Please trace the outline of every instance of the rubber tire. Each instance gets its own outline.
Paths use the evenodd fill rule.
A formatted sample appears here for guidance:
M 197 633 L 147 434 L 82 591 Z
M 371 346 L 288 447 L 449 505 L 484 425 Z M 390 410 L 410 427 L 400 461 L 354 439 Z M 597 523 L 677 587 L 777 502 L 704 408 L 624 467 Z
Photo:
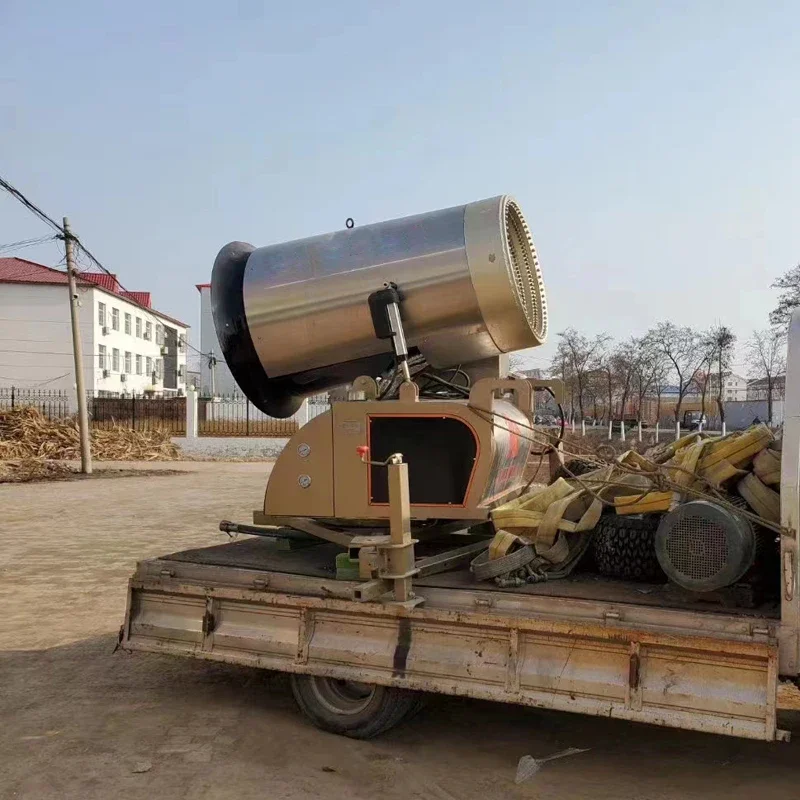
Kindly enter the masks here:
M 318 676 L 291 674 L 290 679 L 291 689 L 297 704 L 303 714 L 315 725 L 323 730 L 357 739 L 369 739 L 382 734 L 419 712 L 424 703 L 424 697 L 414 691 L 377 685 L 373 687 L 373 694 L 364 708 L 354 713 L 337 713 L 319 698 L 318 687 L 333 679 Z
M 662 516 L 658 514 L 647 514 L 639 516 L 621 516 L 614 513 L 606 514 L 602 516 L 592 535 L 592 551 L 598 572 L 606 576 L 621 579 L 645 582 L 666 582 L 666 576 L 657 560 L 655 545 L 655 534 Z
M 550 480 L 550 484 L 554 483 L 557 479 L 562 478 L 569 481 L 573 476 L 580 476 L 600 468 L 600 464 L 587 461 L 580 459 L 573 459 L 564 465 L 559 466 Z

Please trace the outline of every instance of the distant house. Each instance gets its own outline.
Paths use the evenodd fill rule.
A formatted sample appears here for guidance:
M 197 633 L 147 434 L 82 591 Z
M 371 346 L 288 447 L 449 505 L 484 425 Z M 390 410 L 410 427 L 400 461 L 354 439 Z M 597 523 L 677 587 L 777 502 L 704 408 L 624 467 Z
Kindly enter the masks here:
M 746 378 L 731 372 L 723 372 L 723 378 L 722 382 L 723 392 L 722 396 L 724 401 L 742 401 L 747 399 L 747 392 L 748 382 Z M 718 374 L 712 373 L 709 378 L 709 386 L 708 393 L 715 398 L 718 396 Z
M 752 380 L 747 383 L 746 398 L 748 401 L 763 400 L 767 400 L 768 388 L 768 381 L 765 377 L 761 379 Z M 772 400 L 782 400 L 785 395 L 785 375 L 779 375 L 772 379 Z
M 128 292 L 122 289 L 115 275 L 81 272 L 77 282 L 80 306 L 79 319 L 85 388 L 99 396 L 139 395 L 144 393 L 183 394 L 186 383 L 186 336 L 189 325 L 152 308 L 150 292 Z M 75 382 L 67 277 L 66 272 L 20 258 L 0 258 L 0 385 L 72 391 Z
M 517 373 L 527 378 L 539 380 L 543 378 L 543 370 L 539 368 L 532 368 L 534 369 L 520 370 L 516 370 Z

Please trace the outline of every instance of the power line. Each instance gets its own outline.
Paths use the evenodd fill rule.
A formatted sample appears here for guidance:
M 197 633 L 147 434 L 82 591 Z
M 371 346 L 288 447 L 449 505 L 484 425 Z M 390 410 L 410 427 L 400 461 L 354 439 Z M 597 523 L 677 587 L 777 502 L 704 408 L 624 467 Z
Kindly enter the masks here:
M 0 245 L 0 254 L 10 252 L 17 251 L 29 247 L 38 245 L 57 240 L 58 236 L 44 236 L 42 237 L 32 238 L 4 244 Z
M 64 233 L 63 228 L 59 225 L 43 211 L 34 204 L 0 175 L 0 188 L 4 189 L 27 208 L 40 219 L 47 224 L 63 237 Z
M 27 208 L 36 216 L 57 231 L 59 236 L 50 238 L 65 238 L 65 233 L 62 226 L 58 225 L 55 221 L 0 175 L 0 188 L 4 189 Z M 96 267 L 106 274 L 113 277 L 122 291 L 131 294 L 130 290 L 121 283 L 115 274 L 102 264 L 99 260 L 83 243 L 79 237 L 70 232 L 70 238 L 76 246 L 80 254 L 81 250 Z M 124 298 L 131 304 L 141 309 L 144 314 L 148 316 L 158 325 L 163 324 L 159 318 L 149 309 L 132 298 Z M 206 356 L 211 355 L 202 352 L 184 340 L 184 344 L 201 355 Z
M 33 387 L 42 386 L 68 376 L 72 374 L 72 370 L 71 370 L 63 374 L 40 382 L 35 382 L 30 385 Z M 8 378 L 10 377 L 0 375 L 0 380 L 19 381 L 26 382 L 30 380 L 26 378 Z M 20 388 L 31 388 L 29 387 L 17 387 Z

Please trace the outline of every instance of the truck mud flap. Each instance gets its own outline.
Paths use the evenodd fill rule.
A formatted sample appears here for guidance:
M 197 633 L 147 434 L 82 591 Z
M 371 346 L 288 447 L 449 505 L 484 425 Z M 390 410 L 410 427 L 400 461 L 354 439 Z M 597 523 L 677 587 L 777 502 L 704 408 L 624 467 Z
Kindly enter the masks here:
M 122 645 L 124 649 L 177 654 L 289 672 L 297 672 L 637 721 L 659 725 L 764 740 L 786 739 L 788 735 L 776 727 L 777 643 L 771 638 L 749 641 L 647 631 L 606 623 L 573 623 L 493 613 L 487 610 L 463 611 L 420 607 L 410 611 L 388 608 L 380 604 L 225 588 L 213 589 L 177 583 L 170 586 L 131 582 Z

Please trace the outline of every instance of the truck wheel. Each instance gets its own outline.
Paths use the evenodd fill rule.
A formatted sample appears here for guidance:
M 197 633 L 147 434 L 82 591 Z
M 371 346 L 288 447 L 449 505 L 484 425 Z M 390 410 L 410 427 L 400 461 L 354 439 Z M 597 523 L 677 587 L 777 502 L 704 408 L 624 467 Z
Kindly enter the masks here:
M 666 577 L 657 559 L 655 547 L 655 533 L 662 516 L 661 514 L 651 514 L 639 516 L 620 516 L 612 513 L 602 515 L 592 535 L 592 550 L 597 568 L 601 574 L 615 578 L 648 582 L 663 582 Z
M 379 735 L 395 726 L 408 716 L 415 714 L 422 707 L 419 693 L 408 690 L 318 676 L 292 674 L 290 678 L 293 695 L 300 709 L 316 726 L 331 732 L 359 739 L 368 739 Z

